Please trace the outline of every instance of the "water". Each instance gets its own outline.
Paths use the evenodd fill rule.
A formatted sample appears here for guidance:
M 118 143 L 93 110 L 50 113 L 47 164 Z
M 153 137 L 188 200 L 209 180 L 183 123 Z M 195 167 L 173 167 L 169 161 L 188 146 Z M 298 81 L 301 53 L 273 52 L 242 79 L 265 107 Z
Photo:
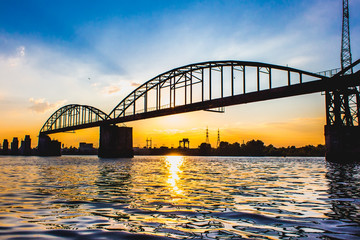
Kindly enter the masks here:
M 360 165 L 341 166 L 327 163 L 323 158 L 277 158 L 215 157 L 143 156 L 132 159 L 112 160 L 99 159 L 95 156 L 31 157 L 10 157 L 2 156 L 0 160 L 0 239 L 174 239 L 340 239 L 360 239 Z

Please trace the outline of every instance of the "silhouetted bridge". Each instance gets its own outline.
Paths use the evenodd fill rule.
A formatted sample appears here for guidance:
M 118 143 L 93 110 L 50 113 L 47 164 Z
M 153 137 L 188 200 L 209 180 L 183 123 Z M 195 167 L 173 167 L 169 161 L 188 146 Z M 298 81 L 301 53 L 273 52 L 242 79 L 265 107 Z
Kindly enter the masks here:
M 358 87 L 360 83 L 360 71 L 350 74 L 346 74 L 360 63 L 358 59 L 354 64 L 332 76 L 328 76 L 304 71 L 292 68 L 257 62 L 231 61 L 213 61 L 188 65 L 171 70 L 157 76 L 142 84 L 121 101 L 109 114 L 90 106 L 73 104 L 62 107 L 52 114 L 40 130 L 40 135 L 43 135 L 100 126 L 105 126 L 137 120 L 201 110 L 217 111 L 216 108 L 228 106 L 313 93 L 318 92 L 326 92 L 327 114 L 327 125 L 357 127 L 359 126 L 359 94 Z

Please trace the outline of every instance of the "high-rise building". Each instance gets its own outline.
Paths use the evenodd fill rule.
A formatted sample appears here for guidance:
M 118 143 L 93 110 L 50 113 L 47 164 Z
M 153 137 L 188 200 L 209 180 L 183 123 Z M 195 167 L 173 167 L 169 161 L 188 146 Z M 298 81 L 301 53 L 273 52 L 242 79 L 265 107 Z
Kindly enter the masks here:
M 11 145 L 11 154 L 14 155 L 18 154 L 19 142 L 17 137 L 14 137 L 12 142 Z
M 30 135 L 25 135 L 25 139 L 21 141 L 20 152 L 21 155 L 31 155 L 31 140 Z
M 2 154 L 8 154 L 9 148 L 9 144 L 7 139 L 4 139 L 3 143 Z

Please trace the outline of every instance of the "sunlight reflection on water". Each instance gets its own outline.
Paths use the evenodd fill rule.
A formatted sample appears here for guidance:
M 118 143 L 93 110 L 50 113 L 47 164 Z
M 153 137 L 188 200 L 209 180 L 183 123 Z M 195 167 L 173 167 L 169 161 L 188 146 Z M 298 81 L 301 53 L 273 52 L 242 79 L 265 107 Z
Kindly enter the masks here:
M 136 238 L 141 239 L 192 238 L 215 239 L 238 239 L 242 238 L 259 239 L 360 239 L 360 165 L 350 165 L 342 166 L 326 163 L 323 158 L 274 158 L 220 157 L 144 156 L 131 159 L 99 159 L 94 156 L 64 156 L 51 158 L 29 157 L 0 157 L 0 238 L 81 238 L 91 239 L 108 238 L 123 239 Z
M 170 185 L 172 189 L 177 195 L 181 195 L 183 190 L 179 189 L 178 182 L 180 178 L 179 179 L 179 175 L 181 172 L 180 168 L 183 163 L 184 157 L 182 156 L 166 156 L 166 163 L 168 168 L 169 174 L 168 181 L 167 181 Z

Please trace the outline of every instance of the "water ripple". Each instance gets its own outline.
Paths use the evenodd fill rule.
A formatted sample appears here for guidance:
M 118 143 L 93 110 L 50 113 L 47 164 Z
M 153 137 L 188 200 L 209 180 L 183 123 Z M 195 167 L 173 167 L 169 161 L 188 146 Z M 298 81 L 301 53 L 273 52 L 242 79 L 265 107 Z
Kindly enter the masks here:
M 27 157 L 0 157 L 0 238 L 13 239 L 101 239 L 297 239 L 360 239 L 360 166 L 356 164 L 348 165 L 339 165 L 326 163 L 323 158 L 273 158 L 219 157 L 137 157 L 133 159 L 103 160 L 93 156 L 69 156 L 45 158 Z

